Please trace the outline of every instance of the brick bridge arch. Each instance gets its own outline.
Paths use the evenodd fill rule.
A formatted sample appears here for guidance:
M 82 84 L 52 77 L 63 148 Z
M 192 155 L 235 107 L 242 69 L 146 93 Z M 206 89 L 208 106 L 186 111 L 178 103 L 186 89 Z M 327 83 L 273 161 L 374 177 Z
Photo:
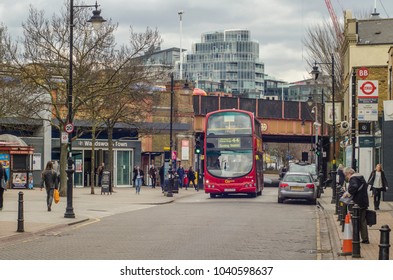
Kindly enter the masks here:
M 206 114 L 212 111 L 224 109 L 230 109 L 234 108 L 253 112 L 263 125 L 262 126 L 263 142 L 269 142 L 298 143 L 308 143 L 312 142 L 312 137 L 316 135 L 313 126 L 315 116 L 306 102 L 292 101 L 283 101 L 260 99 L 254 99 L 235 97 L 209 96 L 197 96 L 193 96 L 194 116 L 194 131 L 203 131 L 203 125 Z M 318 103 L 318 119 L 320 122 L 322 115 L 322 108 Z M 324 125 L 323 139 L 328 135 L 328 127 Z M 319 131 L 319 137 L 323 136 L 320 130 Z

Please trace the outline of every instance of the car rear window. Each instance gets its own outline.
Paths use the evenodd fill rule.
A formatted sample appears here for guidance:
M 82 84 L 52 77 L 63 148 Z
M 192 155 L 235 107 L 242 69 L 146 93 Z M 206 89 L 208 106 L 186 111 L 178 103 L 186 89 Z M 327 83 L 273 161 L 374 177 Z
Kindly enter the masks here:
M 289 171 L 294 172 L 308 172 L 314 175 L 316 174 L 316 168 L 314 164 L 305 165 L 295 164 L 291 164 L 289 167 Z
M 310 176 L 304 175 L 287 175 L 284 179 L 283 181 L 289 182 L 304 183 L 310 183 L 311 181 L 311 180 Z

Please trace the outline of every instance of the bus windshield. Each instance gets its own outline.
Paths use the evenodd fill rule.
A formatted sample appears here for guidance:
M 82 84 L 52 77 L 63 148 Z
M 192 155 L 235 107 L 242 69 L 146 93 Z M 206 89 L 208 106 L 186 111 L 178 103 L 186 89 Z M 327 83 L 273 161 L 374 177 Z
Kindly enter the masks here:
M 239 134 L 243 134 L 250 135 L 252 132 L 251 121 L 250 116 L 242 113 L 236 112 L 220 112 L 209 117 L 207 121 L 207 135 L 218 135 Z
M 216 177 L 228 178 L 232 178 L 244 176 L 248 174 L 252 169 L 252 164 L 253 160 L 252 155 L 252 149 L 227 149 L 223 150 L 210 150 L 206 151 L 206 167 L 208 172 L 212 175 Z

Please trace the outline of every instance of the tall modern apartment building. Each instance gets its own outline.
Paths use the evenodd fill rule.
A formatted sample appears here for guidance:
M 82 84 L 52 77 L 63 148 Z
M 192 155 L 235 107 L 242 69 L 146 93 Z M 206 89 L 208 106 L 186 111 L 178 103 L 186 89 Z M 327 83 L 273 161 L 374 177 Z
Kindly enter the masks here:
M 183 71 L 183 77 L 196 83 L 196 86 L 208 92 L 217 91 L 231 92 L 235 96 L 242 96 L 252 98 L 259 98 L 263 97 L 264 91 L 264 65 L 259 58 L 259 42 L 251 40 L 251 35 L 249 30 L 239 29 L 232 29 L 228 30 L 210 32 L 201 34 L 201 43 L 194 43 L 190 52 L 185 55 L 182 67 Z

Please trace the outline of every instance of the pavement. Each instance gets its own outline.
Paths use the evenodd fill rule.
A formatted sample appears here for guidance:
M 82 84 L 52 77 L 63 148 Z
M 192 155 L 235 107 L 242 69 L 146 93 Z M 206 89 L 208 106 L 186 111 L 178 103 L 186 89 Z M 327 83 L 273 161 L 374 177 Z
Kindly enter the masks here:
M 360 253 L 360 258 L 353 258 L 351 255 L 347 256 L 341 256 L 344 237 L 342 226 L 338 220 L 338 215 L 335 214 L 335 205 L 332 201 L 332 189 L 328 187 L 324 192 L 319 200 L 319 207 L 318 216 L 320 227 L 321 242 L 318 249 L 322 255 L 322 259 L 347 260 L 378 260 L 379 256 L 379 247 L 381 234 L 380 230 L 383 225 L 388 225 L 391 230 L 393 226 L 393 202 L 387 201 L 381 201 L 380 206 L 380 210 L 377 211 L 377 224 L 372 226 L 368 226 L 368 231 L 370 244 L 361 244 Z M 373 210 L 373 197 L 369 196 L 369 200 L 370 204 L 369 209 Z M 389 259 L 393 260 L 393 253 L 391 248 L 389 251 Z M 330 244 L 327 243 L 326 240 L 330 240 Z
M 183 190 L 170 197 L 163 194 L 160 187 L 154 188 L 143 186 L 139 195 L 135 193 L 135 188 L 116 188 L 113 194 L 101 194 L 101 189 L 97 187 L 94 190 L 95 194 L 91 194 L 90 188 L 73 188 L 73 205 L 75 218 L 64 218 L 66 206 L 66 197 L 61 197 L 60 202 L 52 205 L 52 211 L 48 212 L 46 208 L 46 192 L 37 188 L 30 190 L 9 189 L 4 194 L 4 204 L 3 209 L 0 213 L 0 242 L 10 240 L 15 241 L 31 236 L 43 234 L 48 231 L 71 226 L 80 223 L 93 222 L 110 215 L 142 209 L 161 204 L 170 203 L 177 199 L 195 194 L 195 189 Z M 324 260 L 378 260 L 379 253 L 380 229 L 383 224 L 393 228 L 393 202 L 381 202 L 380 209 L 377 213 L 377 224 L 368 228 L 370 244 L 361 244 L 360 258 L 352 258 L 352 256 L 340 256 L 343 243 L 343 236 L 342 227 L 335 212 L 335 204 L 331 204 L 332 196 L 332 189 L 327 187 L 318 202 L 318 206 L 316 207 L 317 219 L 317 259 Z M 19 222 L 19 228 L 24 232 L 18 232 L 18 205 L 19 193 L 23 193 L 23 222 Z M 393 259 L 393 253 L 390 249 L 389 259 Z M 372 197 L 370 197 L 370 209 L 372 209 Z
M 135 193 L 135 188 L 116 188 L 112 194 L 105 193 L 101 194 L 101 188 L 96 187 L 93 195 L 90 188 L 73 188 L 73 205 L 75 218 L 64 218 L 64 214 L 67 206 L 67 201 L 66 197 L 61 197 L 58 204 L 53 203 L 51 212 L 47 212 L 46 201 L 46 191 L 39 188 L 29 189 L 9 189 L 4 192 L 4 200 L 3 209 L 0 213 L 0 242 L 8 240 L 15 240 L 48 231 L 74 225 L 80 223 L 95 221 L 107 216 L 146 208 L 161 204 L 170 203 L 179 198 L 192 195 L 196 192 L 194 189 L 182 190 L 178 193 L 174 193 L 172 198 L 163 194 L 160 187 L 154 188 L 143 186 L 139 195 Z M 23 193 L 23 222 L 18 221 L 18 207 L 19 193 Z M 22 233 L 17 231 L 23 229 Z

